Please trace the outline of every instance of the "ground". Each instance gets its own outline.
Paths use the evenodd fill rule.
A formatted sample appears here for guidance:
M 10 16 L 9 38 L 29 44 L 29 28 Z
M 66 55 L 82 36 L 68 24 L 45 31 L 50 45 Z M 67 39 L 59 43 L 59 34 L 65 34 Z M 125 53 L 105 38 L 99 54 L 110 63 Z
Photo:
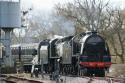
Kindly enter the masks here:
M 41 76 L 40 74 L 39 77 L 39 78 L 34 77 L 30 77 L 30 74 L 24 73 L 20 73 L 22 74 L 6 74 L 8 78 L 9 81 L 18 81 L 16 80 L 20 81 L 19 80 L 21 81 L 16 83 L 27 83 L 29 81 L 35 83 L 32 81 L 40 81 L 38 82 L 34 82 L 37 83 L 55 83 L 55 81 L 49 80 L 49 76 L 47 75 L 44 76 L 44 80 Z M 124 81 L 125 80 L 121 79 L 121 77 L 124 77 L 125 75 L 125 64 L 112 64 L 112 66 L 111 66 L 108 74 L 107 75 L 107 76 L 116 77 L 111 79 L 119 80 L 119 76 L 120 78 L 120 80 L 119 82 L 113 82 L 116 83 L 122 83 L 120 81 Z M 61 80 L 62 78 L 64 82 L 66 81 L 68 83 L 84 83 L 82 82 L 87 83 L 91 80 L 90 79 L 89 77 L 83 77 L 85 78 L 81 77 L 75 77 L 61 76 Z M 98 78 L 94 77 L 97 79 L 93 79 L 93 82 L 91 83 L 110 83 L 106 80 L 103 80 L 107 78 Z M 21 79 L 18 79 L 19 78 Z M 27 80 L 24 80 L 25 79 Z
M 125 76 L 125 64 L 112 64 L 112 66 L 111 66 L 108 74 L 106 75 L 110 76 L 115 77 L 119 77 L 122 76 L 120 77 Z

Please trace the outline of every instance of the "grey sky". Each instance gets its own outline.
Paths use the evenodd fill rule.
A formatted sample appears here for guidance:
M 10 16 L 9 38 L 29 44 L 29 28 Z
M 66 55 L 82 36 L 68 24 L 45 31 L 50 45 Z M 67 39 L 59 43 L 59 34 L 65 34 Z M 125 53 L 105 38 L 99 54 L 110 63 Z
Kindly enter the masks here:
M 60 2 L 61 3 L 69 2 L 67 1 L 69 0 L 25 0 L 21 0 L 21 5 L 22 3 L 23 8 L 32 7 L 35 9 L 42 10 L 50 10 L 55 6 L 53 5 Z M 68 1 L 72 1 L 70 0 Z
M 45 11 L 51 10 L 54 6 L 54 4 L 59 3 L 64 3 L 74 1 L 72 0 L 21 0 L 21 1 L 23 8 L 32 7 L 37 10 L 47 10 Z M 125 0 L 110 0 L 111 4 L 113 7 L 117 7 L 124 8 L 125 7 L 124 2 L 125 4 Z
M 58 3 L 62 3 L 71 2 L 74 0 L 21 0 L 21 4 L 23 9 L 32 8 L 33 8 L 33 15 L 37 13 L 35 12 L 39 13 L 40 12 L 44 15 L 48 15 L 48 12 L 53 12 L 51 11 L 55 4 Z M 125 7 L 124 2 L 125 4 L 125 0 L 110 0 L 111 6 L 115 7 L 119 7 L 124 8 Z

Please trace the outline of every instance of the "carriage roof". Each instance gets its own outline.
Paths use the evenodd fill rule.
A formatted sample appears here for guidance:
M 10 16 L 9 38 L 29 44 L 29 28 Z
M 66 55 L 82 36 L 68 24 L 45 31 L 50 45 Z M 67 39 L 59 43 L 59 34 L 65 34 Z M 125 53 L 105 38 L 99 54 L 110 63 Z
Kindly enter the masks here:
M 25 43 L 21 44 L 17 44 L 11 45 L 11 48 L 19 48 L 17 47 L 26 48 L 38 48 L 39 43 L 34 43 L 26 44 L 28 43 Z

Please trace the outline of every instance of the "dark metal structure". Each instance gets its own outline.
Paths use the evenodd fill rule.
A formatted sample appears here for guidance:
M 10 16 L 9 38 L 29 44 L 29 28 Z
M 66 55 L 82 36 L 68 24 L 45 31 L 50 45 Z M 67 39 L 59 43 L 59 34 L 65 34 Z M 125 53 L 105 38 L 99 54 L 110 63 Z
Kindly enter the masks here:
M 80 62 L 79 61 L 80 67 L 80 69 L 83 70 L 82 73 L 86 73 L 90 75 L 94 74 L 98 76 L 105 76 L 105 70 L 108 70 L 111 64 L 111 57 L 110 55 L 108 46 L 104 39 L 99 35 L 98 36 L 97 32 L 88 32 L 90 33 L 86 33 L 86 34 L 83 38 L 82 37 L 80 41 L 81 43 L 81 48 L 79 60 Z
M 92 75 L 94 74 L 98 76 L 105 76 L 105 70 L 108 70 L 111 65 L 111 57 L 110 55 L 108 46 L 104 39 L 96 32 L 85 32 L 87 33 L 82 33 L 75 36 L 69 36 L 61 38 L 50 39 L 48 40 L 44 40 L 39 43 L 31 44 L 27 44 L 21 45 L 21 60 L 24 61 L 24 66 L 26 67 L 31 65 L 32 56 L 31 52 L 32 54 L 33 49 L 36 49 L 39 57 L 39 62 L 38 66 L 41 71 L 45 71 L 47 73 L 52 73 L 58 70 L 59 68 L 59 72 L 60 74 L 64 74 L 85 75 Z M 14 49 L 19 49 L 19 45 L 15 46 L 16 47 L 12 46 L 11 49 L 12 49 L 12 55 L 15 57 L 19 55 L 14 55 L 13 53 L 18 53 L 18 52 Z M 14 52 L 13 52 L 14 50 L 16 51 Z M 28 68 L 31 69 L 31 68 L 32 67 Z

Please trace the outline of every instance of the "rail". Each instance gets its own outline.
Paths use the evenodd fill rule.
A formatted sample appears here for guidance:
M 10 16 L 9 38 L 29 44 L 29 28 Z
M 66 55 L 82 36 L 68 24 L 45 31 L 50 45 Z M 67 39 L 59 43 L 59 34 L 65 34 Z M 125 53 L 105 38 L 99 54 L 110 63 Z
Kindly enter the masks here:
M 66 76 L 62 75 L 59 77 L 59 79 L 58 83 L 125 83 L 125 78 L 123 77 L 113 77 L 109 76 L 103 77 L 96 77 L 92 76 L 94 77 L 80 76 L 79 77 L 72 75 L 74 76 L 70 75 Z M 20 83 L 48 83 L 47 79 L 48 81 L 49 79 L 49 83 L 57 83 L 56 80 L 50 80 L 49 75 L 50 74 L 45 74 L 44 77 L 45 78 L 43 78 L 39 76 L 40 80 L 39 80 L 35 78 L 36 79 L 25 77 L 15 76 L 17 75 L 13 76 L 6 76 L 5 82 L 6 81 L 10 83 L 19 83 L 16 81 L 20 81 Z

